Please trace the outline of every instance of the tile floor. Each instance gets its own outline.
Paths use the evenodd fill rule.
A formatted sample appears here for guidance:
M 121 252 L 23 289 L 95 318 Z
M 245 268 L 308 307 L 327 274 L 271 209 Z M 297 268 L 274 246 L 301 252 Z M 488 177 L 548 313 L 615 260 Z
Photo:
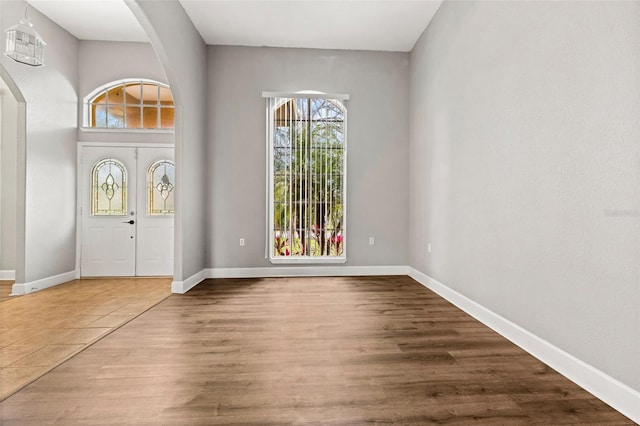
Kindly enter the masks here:
M 12 281 L 0 280 L 0 302 L 13 298 L 10 295 L 12 291 L 12 286 L 14 282 L 15 281 Z
M 81 279 L 23 296 L 9 296 L 12 282 L 4 281 L 0 283 L 0 401 L 4 399 L 119 327 L 152 307 L 170 295 L 171 278 L 106 278 L 102 279 Z

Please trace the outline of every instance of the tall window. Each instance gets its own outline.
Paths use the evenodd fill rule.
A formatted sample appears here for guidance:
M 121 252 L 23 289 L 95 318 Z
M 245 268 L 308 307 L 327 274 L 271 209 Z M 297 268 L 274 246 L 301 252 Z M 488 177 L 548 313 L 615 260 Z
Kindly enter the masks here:
M 346 109 L 343 102 L 348 96 L 298 94 L 285 97 L 275 96 L 265 93 L 268 100 L 268 155 L 269 185 L 268 190 L 269 256 L 272 262 L 306 261 L 311 262 L 344 262 L 346 258 L 346 195 Z
M 128 79 L 112 83 L 95 91 L 86 99 L 85 127 L 113 129 L 174 129 L 174 100 L 170 89 L 167 85 L 149 80 L 132 80 Z

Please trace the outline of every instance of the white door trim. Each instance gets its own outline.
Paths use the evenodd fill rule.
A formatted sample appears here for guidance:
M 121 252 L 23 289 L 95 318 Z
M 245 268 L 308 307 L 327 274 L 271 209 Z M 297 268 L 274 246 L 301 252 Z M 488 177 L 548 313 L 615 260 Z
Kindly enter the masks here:
M 82 242 L 82 217 L 81 213 L 82 199 L 82 156 L 84 147 L 119 147 L 142 148 L 175 148 L 175 144 L 171 143 L 150 143 L 128 142 L 86 142 L 78 141 L 77 148 L 77 160 L 76 164 L 77 168 L 76 179 L 76 259 L 75 278 L 78 279 L 81 277 L 81 264 Z M 175 237 L 174 239 L 174 253 L 175 251 Z

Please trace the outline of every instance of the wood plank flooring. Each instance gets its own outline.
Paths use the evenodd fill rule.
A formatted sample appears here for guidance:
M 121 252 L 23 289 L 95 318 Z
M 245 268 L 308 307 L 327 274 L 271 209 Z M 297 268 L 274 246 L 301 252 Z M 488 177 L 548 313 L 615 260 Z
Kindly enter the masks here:
M 0 401 L 120 326 L 170 295 L 170 279 L 166 278 L 134 279 L 91 279 L 77 280 L 34 293 L 3 299 L 0 304 Z
M 612 425 L 634 424 L 625 417 L 408 277 L 344 277 L 332 278 L 229 279 L 207 280 L 185 295 L 173 295 L 0 403 L 0 421 L 3 425 L 80 424 L 182 425 L 371 424 Z

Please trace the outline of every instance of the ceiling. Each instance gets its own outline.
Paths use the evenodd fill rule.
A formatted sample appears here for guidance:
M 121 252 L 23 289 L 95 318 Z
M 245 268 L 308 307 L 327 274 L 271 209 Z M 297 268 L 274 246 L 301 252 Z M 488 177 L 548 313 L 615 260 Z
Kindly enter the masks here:
M 396 51 L 409 52 L 436 12 L 443 0 L 287 0 L 283 1 L 263 0 L 178 0 L 207 44 L 216 45 L 229 45 Z M 28 0 L 29 4 L 81 40 L 137 41 L 148 41 L 145 33 L 123 0 Z
M 27 0 L 28 3 L 43 14 L 79 39 L 86 40 L 133 41 L 148 41 L 147 36 L 133 14 L 123 0 Z

